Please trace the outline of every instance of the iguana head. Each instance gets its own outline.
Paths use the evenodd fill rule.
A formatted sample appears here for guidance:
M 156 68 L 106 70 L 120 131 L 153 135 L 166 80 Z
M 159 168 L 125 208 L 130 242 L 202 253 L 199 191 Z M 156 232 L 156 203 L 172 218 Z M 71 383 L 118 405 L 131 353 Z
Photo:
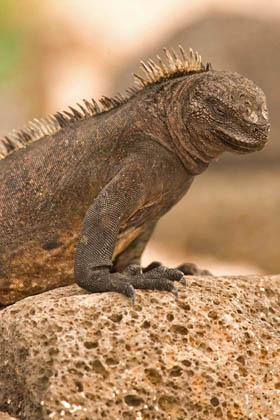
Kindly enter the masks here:
M 197 75 L 192 88 L 188 87 L 189 95 L 186 108 L 184 112 L 183 118 L 187 127 L 194 132 L 197 137 L 202 136 L 224 147 L 224 150 L 239 153 L 245 153 L 260 150 L 264 147 L 268 139 L 269 126 L 267 108 L 265 96 L 261 89 L 248 79 L 238 74 L 224 71 L 210 71 Z

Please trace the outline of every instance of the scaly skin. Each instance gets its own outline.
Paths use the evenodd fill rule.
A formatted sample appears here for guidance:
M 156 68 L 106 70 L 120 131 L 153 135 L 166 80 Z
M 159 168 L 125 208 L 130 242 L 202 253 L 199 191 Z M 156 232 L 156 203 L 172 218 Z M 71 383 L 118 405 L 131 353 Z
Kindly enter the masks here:
M 267 141 L 269 127 L 264 93 L 254 83 L 235 73 L 214 71 L 210 70 L 161 80 L 142 89 L 127 101 L 111 110 L 92 117 L 76 121 L 52 135 L 48 135 L 9 155 L 0 162 L 0 304 L 6 305 L 32 294 L 73 282 L 74 252 L 75 256 L 75 281 L 83 288 L 92 292 L 116 291 L 133 298 L 135 289 L 148 289 L 167 290 L 177 295 L 177 290 L 174 281 L 182 280 L 183 274 L 195 274 L 200 272 L 195 266 L 186 264 L 174 269 L 155 264 L 141 270 L 140 257 L 156 223 L 188 190 L 195 176 L 204 171 L 212 160 L 216 159 L 225 151 L 244 153 L 261 150 Z

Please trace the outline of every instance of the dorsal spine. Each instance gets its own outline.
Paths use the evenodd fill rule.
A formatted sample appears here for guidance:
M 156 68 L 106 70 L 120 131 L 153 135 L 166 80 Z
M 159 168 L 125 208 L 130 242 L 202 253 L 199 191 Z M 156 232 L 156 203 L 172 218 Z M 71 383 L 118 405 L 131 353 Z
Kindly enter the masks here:
M 194 53 L 192 49 L 189 50 L 189 55 L 187 55 L 182 46 L 179 45 L 180 58 L 174 49 L 169 50 L 166 48 L 163 49 L 167 64 L 163 62 L 160 56 L 157 56 L 158 65 L 151 58 L 147 62 L 141 61 L 140 69 L 144 72 L 145 78 L 135 73 L 134 76 L 136 87 L 127 88 L 125 95 L 119 93 L 111 98 L 103 96 L 99 99 L 101 106 L 93 99 L 89 100 L 83 99 L 84 105 L 77 103 L 78 109 L 70 106 L 68 110 L 56 113 L 45 118 L 37 119 L 28 122 L 22 129 L 14 130 L 8 135 L 0 139 L 0 160 L 5 158 L 9 155 L 17 150 L 25 147 L 29 144 L 41 139 L 46 136 L 52 135 L 76 121 L 85 119 L 110 110 L 117 107 L 126 102 L 132 97 L 147 86 L 169 79 L 195 73 L 203 72 L 211 70 L 210 62 L 205 67 L 198 52 Z

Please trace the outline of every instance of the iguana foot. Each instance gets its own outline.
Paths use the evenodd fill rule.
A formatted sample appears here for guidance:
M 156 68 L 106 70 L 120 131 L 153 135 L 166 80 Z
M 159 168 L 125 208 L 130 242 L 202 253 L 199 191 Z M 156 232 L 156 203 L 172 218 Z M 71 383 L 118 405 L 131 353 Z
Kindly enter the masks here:
M 151 265 L 142 271 L 140 264 L 131 264 L 123 272 L 110 272 L 110 267 L 100 267 L 91 269 L 89 275 L 85 277 L 75 280 L 80 287 L 92 292 L 104 292 L 113 291 L 121 293 L 130 298 L 134 301 L 134 289 L 145 289 L 169 291 L 178 299 L 178 291 L 176 287 L 173 283 L 175 281 L 181 281 L 184 275 L 182 272 L 177 269 L 171 269 L 161 265 L 151 266 Z
M 210 271 L 203 269 L 199 269 L 196 264 L 190 263 L 184 263 L 176 268 L 184 273 L 184 275 L 195 275 L 199 276 L 204 275 L 212 276 L 212 274 Z
M 143 268 L 137 263 L 129 265 L 121 274 L 131 274 L 133 279 L 131 284 L 137 289 L 147 289 L 164 290 L 169 291 L 178 297 L 178 292 L 176 287 L 172 282 L 177 281 L 185 285 L 187 284 L 184 278 L 184 273 L 178 269 L 168 268 L 157 262 L 155 262 L 144 268 Z
M 211 272 L 207 270 L 203 269 L 199 269 L 196 264 L 190 263 L 184 263 L 174 269 L 170 269 L 170 268 L 167 270 L 174 270 L 182 272 L 185 275 L 198 275 L 196 276 L 204 275 L 208 275 L 212 276 Z M 167 268 L 163 266 L 160 262 L 153 262 L 150 264 L 145 268 L 143 270 L 144 273 L 154 269 L 157 268 L 161 267 L 166 270 Z M 182 282 L 183 278 L 181 281 Z
M 143 289 L 167 291 L 171 292 L 177 299 L 179 294 L 177 288 L 174 284 L 175 280 L 186 286 L 185 275 L 212 275 L 208 270 L 200 270 L 195 264 L 189 263 L 183 264 L 176 268 L 169 268 L 164 266 L 158 262 L 154 262 L 143 268 L 137 263 L 133 263 L 128 266 L 121 272 L 111 272 L 109 267 L 104 267 L 92 268 L 87 276 L 76 280 L 79 286 L 91 292 L 103 292 L 114 291 L 125 295 L 134 301 L 134 289 Z

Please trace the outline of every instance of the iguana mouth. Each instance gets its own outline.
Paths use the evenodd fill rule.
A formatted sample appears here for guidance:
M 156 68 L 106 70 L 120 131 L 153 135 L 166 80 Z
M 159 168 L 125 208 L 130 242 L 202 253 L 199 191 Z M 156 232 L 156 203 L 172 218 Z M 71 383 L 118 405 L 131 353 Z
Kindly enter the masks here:
M 212 133 L 225 145 L 238 152 L 253 152 L 262 149 L 266 143 L 266 141 L 252 141 L 254 142 L 248 141 L 240 140 L 222 130 L 219 130 L 215 129 L 217 130 L 212 130 Z

